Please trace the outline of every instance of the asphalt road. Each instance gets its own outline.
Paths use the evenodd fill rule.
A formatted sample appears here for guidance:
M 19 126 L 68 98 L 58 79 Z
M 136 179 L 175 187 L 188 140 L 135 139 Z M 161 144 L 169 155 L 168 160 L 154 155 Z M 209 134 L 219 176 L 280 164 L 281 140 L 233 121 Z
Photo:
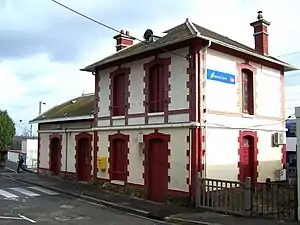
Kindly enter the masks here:
M 38 187 L 25 184 L 8 178 L 0 174 L 0 224 L 17 225 L 28 225 L 32 224 L 53 225 L 63 224 L 66 225 L 93 225 L 91 224 L 116 225 L 120 224 L 143 225 L 168 224 L 163 222 L 159 222 L 145 218 L 140 217 L 107 208 L 103 206 L 91 203 Z

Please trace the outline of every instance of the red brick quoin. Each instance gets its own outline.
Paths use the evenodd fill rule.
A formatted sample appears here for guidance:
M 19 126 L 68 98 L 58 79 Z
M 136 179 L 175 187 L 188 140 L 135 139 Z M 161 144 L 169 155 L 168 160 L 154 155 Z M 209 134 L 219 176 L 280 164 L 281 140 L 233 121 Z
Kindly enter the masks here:
M 58 133 L 51 133 L 53 134 L 49 135 L 49 169 L 51 169 L 51 153 L 52 155 L 51 146 L 52 141 L 54 138 L 58 138 L 60 142 L 59 149 L 56 149 L 60 151 L 60 158 L 59 167 L 61 171 L 62 162 L 61 164 L 62 155 L 62 151 L 61 153 L 62 147 L 62 134 Z M 60 173 L 60 171 L 56 171 L 59 173 Z
M 124 181 L 125 184 L 127 184 L 127 180 L 129 175 L 128 167 L 129 163 L 128 155 L 129 153 L 129 149 L 128 144 L 130 136 L 120 133 L 120 131 L 117 131 L 117 133 L 112 135 L 109 135 L 108 138 L 110 145 L 108 149 L 109 155 L 108 161 L 109 163 L 109 167 L 108 171 L 109 175 L 109 180 L 115 180 L 115 178 L 119 178 L 116 180 Z M 117 157 L 119 161 L 118 162 L 114 162 L 115 156 L 114 154 L 120 153 L 120 149 L 113 149 L 114 147 L 114 142 L 117 140 L 121 140 L 124 142 L 124 146 L 121 146 L 125 148 L 123 154 L 118 157 Z M 123 165 L 124 165 L 123 171 L 115 171 L 114 172 L 112 164 L 115 163 L 119 163 Z
M 238 139 L 239 147 L 238 152 L 239 158 L 238 167 L 239 169 L 238 180 L 243 182 L 246 177 L 250 176 L 254 182 L 256 182 L 258 177 L 258 160 L 257 158 L 258 154 L 258 150 L 257 146 L 258 140 L 257 132 L 255 131 L 241 131 L 240 129 Z M 248 136 L 252 137 L 254 141 L 253 146 L 253 153 L 244 153 L 244 148 L 243 150 L 244 144 L 244 138 Z M 245 167 L 244 166 L 249 164 L 249 161 L 251 155 L 253 156 L 252 161 L 253 159 L 253 171 L 249 171 L 249 169 L 247 166 L 246 170 L 248 171 L 245 171 Z M 244 154 L 248 154 L 247 158 Z M 245 159 L 249 160 L 246 163 L 245 160 Z M 251 147 L 250 150 L 251 152 Z
M 97 127 L 98 125 L 98 119 L 100 108 L 99 110 L 100 94 L 100 76 L 99 71 L 96 70 L 95 77 L 95 93 L 94 112 L 94 120 L 93 127 Z M 94 183 L 98 182 L 97 181 L 97 175 L 98 171 L 97 160 L 99 148 L 98 145 L 99 139 L 98 132 L 96 131 L 94 131 L 93 138 L 93 151 L 94 149 L 93 156 L 93 171 Z
M 75 158 L 75 169 L 77 172 L 77 166 L 79 162 L 77 161 L 81 160 L 77 157 L 79 155 L 78 150 L 79 152 L 78 143 L 81 138 L 86 138 L 89 142 L 90 147 L 89 156 L 90 167 L 90 171 L 89 175 L 91 175 L 92 167 L 92 153 L 93 147 L 92 145 L 93 135 L 86 132 L 83 132 L 76 135 L 75 136 L 75 143 L 76 141 L 75 150 L 76 151 Z M 91 178 L 92 177 L 88 177 L 88 182 Z

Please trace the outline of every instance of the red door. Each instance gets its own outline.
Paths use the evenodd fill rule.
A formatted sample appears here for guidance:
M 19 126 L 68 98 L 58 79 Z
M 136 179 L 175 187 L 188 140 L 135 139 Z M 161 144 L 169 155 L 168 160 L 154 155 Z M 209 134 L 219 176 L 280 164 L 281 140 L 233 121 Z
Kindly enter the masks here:
M 167 194 L 168 186 L 168 148 L 166 143 L 159 139 L 152 139 L 150 142 L 148 157 L 149 162 L 148 163 L 148 183 L 149 181 L 148 186 L 150 198 L 151 200 L 161 202 L 165 200 Z
M 251 177 L 252 181 L 254 179 L 255 167 L 254 169 L 255 164 L 254 149 L 254 138 L 250 136 L 247 136 L 243 138 L 243 145 L 242 150 L 240 154 L 240 177 L 241 181 L 246 181 L 244 180 L 248 177 Z
M 59 138 L 53 138 L 52 140 L 51 138 L 50 151 L 50 170 L 55 176 L 59 175 L 61 168 L 61 142 Z
M 76 156 L 77 162 L 76 167 L 77 179 L 80 181 L 89 181 L 90 177 L 91 169 L 91 162 L 90 153 L 91 147 L 89 139 L 85 138 L 81 138 L 78 140 L 77 147 L 77 158 Z
M 120 139 L 115 139 L 112 146 L 111 153 L 112 160 L 111 167 L 111 179 L 114 180 L 125 181 L 125 179 L 127 175 L 127 171 L 126 167 L 127 161 L 127 153 L 126 155 L 127 148 L 125 143 L 124 140 Z

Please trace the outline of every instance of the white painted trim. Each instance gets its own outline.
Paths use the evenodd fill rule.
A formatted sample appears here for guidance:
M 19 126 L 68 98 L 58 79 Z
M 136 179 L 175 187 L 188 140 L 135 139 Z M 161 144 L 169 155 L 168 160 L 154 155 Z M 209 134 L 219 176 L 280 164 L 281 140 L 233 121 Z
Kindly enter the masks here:
M 100 127 L 85 129 L 76 129 L 56 130 L 41 130 L 37 132 L 40 133 L 56 133 L 75 132 L 85 132 L 102 131 L 121 130 L 127 130 L 146 129 L 161 129 L 166 128 L 164 129 L 171 128 L 184 128 L 195 127 L 199 127 L 202 125 L 198 122 L 193 122 L 189 123 L 184 123 L 164 124 L 153 124 L 143 125 L 123 126 L 118 126 Z
M 86 115 L 84 116 L 68 117 L 64 117 L 49 119 L 43 119 L 29 122 L 31 123 L 29 124 L 38 123 L 48 123 L 55 122 L 70 121 L 83 120 L 94 119 L 94 115 Z
M 250 127 L 252 126 L 246 127 L 232 127 L 226 126 L 215 124 L 207 124 L 207 127 L 212 128 L 224 129 L 239 130 L 249 130 L 258 131 L 256 130 L 262 131 L 266 131 L 281 132 L 285 132 L 288 130 L 284 128 L 280 129 L 268 128 L 265 127 L 265 128 L 261 126 L 261 127 L 254 126 Z M 267 124 L 266 126 L 268 126 Z
M 110 183 L 118 185 L 125 185 L 125 182 L 123 181 L 115 180 L 111 180 Z

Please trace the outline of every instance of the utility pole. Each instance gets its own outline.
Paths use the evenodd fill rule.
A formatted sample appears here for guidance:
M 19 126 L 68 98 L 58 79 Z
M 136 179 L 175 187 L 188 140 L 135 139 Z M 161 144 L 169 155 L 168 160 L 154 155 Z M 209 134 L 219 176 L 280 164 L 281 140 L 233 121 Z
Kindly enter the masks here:
M 30 137 L 33 137 L 32 128 L 33 130 L 32 124 L 31 122 L 30 127 Z

